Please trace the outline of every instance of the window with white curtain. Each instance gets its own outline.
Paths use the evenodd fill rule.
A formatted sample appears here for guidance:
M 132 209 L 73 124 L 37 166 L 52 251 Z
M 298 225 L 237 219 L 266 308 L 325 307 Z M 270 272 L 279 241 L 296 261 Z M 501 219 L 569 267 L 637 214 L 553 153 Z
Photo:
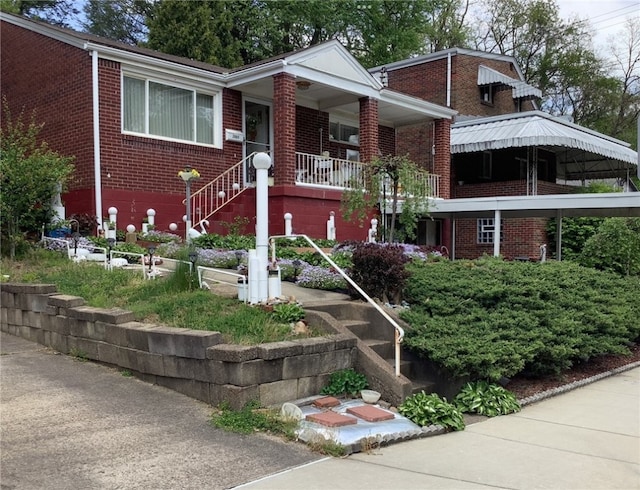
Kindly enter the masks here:
M 123 130 L 127 132 L 210 145 L 214 144 L 215 140 L 214 136 L 215 126 L 214 95 L 199 92 L 187 88 L 177 87 L 153 80 L 128 76 L 123 76 L 123 105 L 122 110 Z

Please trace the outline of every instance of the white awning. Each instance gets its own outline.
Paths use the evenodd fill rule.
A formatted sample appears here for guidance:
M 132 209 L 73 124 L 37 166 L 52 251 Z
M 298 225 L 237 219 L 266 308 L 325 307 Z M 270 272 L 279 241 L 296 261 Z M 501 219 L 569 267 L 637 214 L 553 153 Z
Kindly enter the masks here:
M 513 88 L 512 93 L 513 98 L 518 98 L 530 96 L 537 97 L 542 97 L 542 91 L 532 86 L 523 81 L 515 79 L 483 65 L 480 65 L 478 69 L 478 81 L 477 83 L 479 86 L 495 84 L 501 84 L 510 86 Z
M 455 123 L 452 127 L 451 136 L 451 154 L 468 153 L 519 147 L 538 147 L 555 153 L 562 175 L 571 180 L 576 176 L 585 176 L 593 178 L 603 178 L 604 174 L 610 175 L 613 170 L 619 172 L 637 166 L 638 155 L 624 142 L 539 111 L 533 111 L 492 117 L 471 119 Z

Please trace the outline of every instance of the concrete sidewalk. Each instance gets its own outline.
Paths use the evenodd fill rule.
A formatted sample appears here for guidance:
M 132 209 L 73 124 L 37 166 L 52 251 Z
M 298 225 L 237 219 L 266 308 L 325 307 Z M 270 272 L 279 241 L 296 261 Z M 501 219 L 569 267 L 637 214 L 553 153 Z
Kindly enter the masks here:
M 223 489 L 320 458 L 305 446 L 258 434 L 246 436 L 226 432 L 210 426 L 211 406 L 167 389 L 125 376 L 117 370 L 57 353 L 40 345 L 0 331 L 0 485 L 1 489 L 177 489 Z
M 464 431 L 409 441 L 364 453 L 358 453 L 342 459 L 328 458 L 238 487 L 244 489 L 307 489 L 355 490 L 360 489 L 533 489 L 539 488 L 583 490 L 640 489 L 640 366 L 546 400 L 524 407 L 520 413 L 491 419 L 468 426 Z

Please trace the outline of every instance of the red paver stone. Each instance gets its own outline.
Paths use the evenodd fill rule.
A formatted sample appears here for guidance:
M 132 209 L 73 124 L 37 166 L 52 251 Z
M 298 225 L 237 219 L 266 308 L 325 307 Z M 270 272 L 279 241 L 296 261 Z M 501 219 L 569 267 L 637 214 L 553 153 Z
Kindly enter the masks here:
M 357 424 L 357 420 L 355 418 L 329 411 L 323 412 L 314 414 L 310 414 L 305 417 L 305 419 L 325 426 L 332 427 L 338 427 Z
M 329 408 L 334 407 L 340 405 L 340 401 L 336 398 L 334 397 L 329 396 L 325 397 L 316 399 L 313 403 L 314 406 L 320 408 Z
M 347 413 L 354 415 L 360 418 L 369 422 L 377 422 L 394 419 L 395 418 L 394 414 L 372 406 L 366 405 L 362 406 L 354 407 L 347 409 Z

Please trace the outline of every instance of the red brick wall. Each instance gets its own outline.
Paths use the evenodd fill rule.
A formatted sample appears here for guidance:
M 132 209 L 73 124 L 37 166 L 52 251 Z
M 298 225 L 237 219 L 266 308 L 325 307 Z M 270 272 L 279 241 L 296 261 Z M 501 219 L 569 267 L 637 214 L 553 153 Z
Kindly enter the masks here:
M 282 73 L 273 77 L 274 88 L 273 92 L 274 114 L 274 160 L 276 164 L 274 170 L 275 182 L 279 185 L 292 185 L 295 181 L 295 161 L 296 141 L 295 78 L 291 75 Z
M 510 218 L 501 220 L 504 239 L 501 243 L 500 254 L 509 260 L 518 257 L 528 257 L 532 259 L 538 258 L 540 245 L 547 243 L 546 228 L 546 218 Z M 480 257 L 484 254 L 493 256 L 493 244 L 477 244 L 477 219 L 461 219 L 456 221 L 456 247 L 455 256 L 459 259 L 471 259 Z
M 451 57 L 451 107 L 459 111 L 461 115 L 489 116 L 515 112 L 515 106 L 511 87 L 496 93 L 493 106 L 482 103 L 480 96 L 480 90 L 477 84 L 478 68 L 480 64 L 496 70 L 514 79 L 520 79 L 512 64 L 508 62 L 460 54 Z M 392 70 L 388 72 L 389 87 L 440 105 L 446 105 L 447 99 L 447 57 L 425 63 Z M 522 110 L 533 110 L 533 104 L 529 101 L 524 101 Z
M 91 59 L 88 53 L 5 22 L 1 23 L 0 49 L 2 58 L 0 75 L 2 96 L 5 97 L 15 120 L 24 108 L 24 121 L 28 123 L 35 108 L 35 122 L 44 124 L 39 137 L 48 143 L 50 148 L 64 156 L 75 156 L 76 171 L 70 189 L 81 189 L 93 182 L 93 163 L 92 124 Z
M 433 141 L 434 124 L 432 122 L 401 127 L 397 131 L 397 155 L 405 155 L 419 166 L 434 174 Z
M 377 100 L 365 97 L 360 99 L 360 123 L 359 132 L 360 154 L 360 161 L 365 162 L 369 162 L 378 157 L 379 147 L 378 141 L 379 131 L 377 122 L 378 120 L 378 104 Z

